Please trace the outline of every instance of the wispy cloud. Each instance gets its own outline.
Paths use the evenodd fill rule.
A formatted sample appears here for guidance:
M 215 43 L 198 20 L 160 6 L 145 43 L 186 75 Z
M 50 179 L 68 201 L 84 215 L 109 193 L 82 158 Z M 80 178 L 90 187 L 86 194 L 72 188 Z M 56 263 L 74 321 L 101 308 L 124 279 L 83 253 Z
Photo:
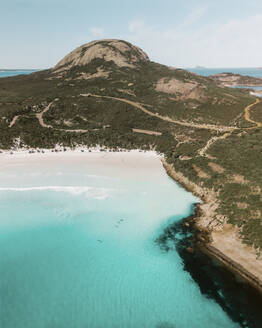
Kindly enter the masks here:
M 94 27 L 90 28 L 90 31 L 93 37 L 97 38 L 101 38 L 105 35 L 104 30 L 103 28 L 99 27 Z
M 205 23 L 204 16 L 208 11 L 208 7 L 204 7 L 193 10 L 182 22 L 170 28 L 166 29 L 148 25 L 143 21 L 133 21 L 129 23 L 128 28 L 129 33 L 122 37 L 126 38 L 135 43 L 147 51 L 152 60 L 179 67 L 202 65 L 212 67 L 225 66 L 229 67 L 240 66 L 262 66 L 262 43 L 258 41 L 259 34 L 262 29 L 262 15 L 251 15 L 243 19 L 235 19 L 219 22 L 213 22 Z
M 192 10 L 183 20 L 178 26 L 177 29 L 183 29 L 191 27 L 193 25 L 202 19 L 205 14 L 206 14 L 208 10 L 208 6 L 204 6 L 206 7 L 199 7 Z

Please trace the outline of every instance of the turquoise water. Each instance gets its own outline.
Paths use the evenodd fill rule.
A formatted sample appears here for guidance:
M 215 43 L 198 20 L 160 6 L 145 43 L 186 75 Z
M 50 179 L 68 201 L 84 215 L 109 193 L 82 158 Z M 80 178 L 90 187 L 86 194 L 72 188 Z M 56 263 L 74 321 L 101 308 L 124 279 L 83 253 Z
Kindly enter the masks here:
M 227 72 L 255 77 L 260 78 L 262 78 L 262 69 L 254 68 L 185 68 L 189 71 L 200 75 L 207 76 L 211 75 L 216 74 Z
M 24 75 L 25 74 L 27 75 L 37 71 L 38 70 L 3 70 L 5 69 L 1 70 L 0 68 L 0 78 L 5 77 L 20 75 Z
M 124 165 L 122 160 L 117 165 L 112 163 L 98 164 L 94 162 L 71 160 L 62 163 L 41 161 L 29 163 L 16 161 L 7 165 L 1 165 L 0 178 L 0 327 L 7 328 L 87 328 L 116 327 L 139 328 L 163 327 L 170 328 L 225 328 L 238 327 L 215 302 L 204 297 L 188 273 L 183 270 L 182 260 L 176 252 L 163 253 L 154 241 L 168 224 L 188 215 L 196 198 L 179 187 L 167 176 L 159 163 L 152 168 L 145 166 L 139 169 L 139 162 L 135 165 Z
M 233 88 L 238 88 L 243 89 L 244 88 L 248 88 L 256 90 L 262 90 L 262 86 L 229 86 Z

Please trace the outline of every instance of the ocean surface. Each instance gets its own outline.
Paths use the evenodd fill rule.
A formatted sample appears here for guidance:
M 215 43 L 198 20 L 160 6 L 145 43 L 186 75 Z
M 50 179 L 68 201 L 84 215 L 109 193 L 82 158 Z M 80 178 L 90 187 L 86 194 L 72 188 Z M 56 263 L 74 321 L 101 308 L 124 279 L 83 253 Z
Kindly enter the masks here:
M 262 69 L 258 68 L 184 68 L 189 71 L 203 76 L 207 76 L 226 72 L 231 73 L 245 75 L 260 78 L 262 78 Z
M 254 77 L 262 78 L 262 69 L 256 68 L 184 68 L 189 71 L 203 76 L 207 76 L 211 75 L 225 72 L 229 72 L 237 74 L 246 75 Z M 8 70 L 0 69 L 0 78 L 3 77 L 13 76 L 18 75 L 25 74 L 29 74 L 38 70 Z
M 233 88 L 238 88 L 242 89 L 245 88 L 243 89 L 250 88 L 256 90 L 262 90 L 262 86 L 242 86 L 236 85 L 238 86 L 229 86 Z
M 168 177 L 157 159 L 151 167 L 152 158 L 142 159 L 150 155 L 144 155 L 135 162 L 129 161 L 128 157 L 123 157 L 117 161 L 91 161 L 84 153 L 81 161 L 77 155 L 62 161 L 54 157 L 59 155 L 53 154 L 53 160 L 46 161 L 44 155 L 42 161 L 17 161 L 13 156 L 8 164 L 1 161 L 0 180 L 0 327 L 7 328 L 168 328 L 234 328 L 238 327 L 216 302 L 202 294 L 199 287 L 184 268 L 182 259 L 176 251 L 164 252 L 155 241 L 169 224 L 177 222 L 191 213 L 193 203 L 197 201 L 195 197 L 181 188 Z
M 255 77 L 258 78 L 262 78 L 262 68 L 186 68 L 186 70 L 200 75 L 205 76 L 227 72 L 249 76 Z M 261 92 L 262 88 L 261 86 L 250 86 L 250 88 L 256 91 L 256 90 Z M 252 94 L 255 96 L 262 98 L 262 94 L 260 93 L 253 92 Z M 246 88 L 248 87 L 238 86 L 231 86 L 234 88 Z
M 37 71 L 38 70 L 18 70 L 20 69 L 14 70 L 10 70 L 0 69 L 0 78 L 5 77 L 20 75 L 24 75 L 25 74 L 27 75 Z

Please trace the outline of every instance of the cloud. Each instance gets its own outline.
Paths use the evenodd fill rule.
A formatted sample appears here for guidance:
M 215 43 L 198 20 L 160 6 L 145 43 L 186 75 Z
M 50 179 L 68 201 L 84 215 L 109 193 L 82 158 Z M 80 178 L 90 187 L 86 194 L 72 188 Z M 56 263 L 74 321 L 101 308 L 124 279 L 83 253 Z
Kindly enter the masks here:
M 143 21 L 133 21 L 128 24 L 128 34 L 120 37 L 125 38 L 143 48 L 149 55 L 151 60 L 178 67 L 188 67 L 198 65 L 213 67 L 251 67 L 262 66 L 262 44 L 259 40 L 259 34 L 262 29 L 262 15 L 251 15 L 243 19 L 235 19 L 219 22 L 211 22 L 207 23 L 203 18 L 207 12 L 207 8 L 200 8 L 191 12 L 181 23 L 177 24 L 171 28 L 167 29 L 156 26 L 149 26 Z
M 129 23 L 128 28 L 129 32 L 134 33 L 138 33 L 145 30 L 146 28 L 144 21 L 133 21 Z
M 190 27 L 200 20 L 207 12 L 208 10 L 208 6 L 204 6 L 206 7 L 201 7 L 193 9 L 184 19 L 178 26 L 177 30 L 180 29 L 178 30 L 184 29 Z
M 104 29 L 100 27 L 93 27 L 89 29 L 91 30 L 90 31 L 93 37 L 97 38 L 101 38 L 103 37 L 105 33 L 104 34 Z

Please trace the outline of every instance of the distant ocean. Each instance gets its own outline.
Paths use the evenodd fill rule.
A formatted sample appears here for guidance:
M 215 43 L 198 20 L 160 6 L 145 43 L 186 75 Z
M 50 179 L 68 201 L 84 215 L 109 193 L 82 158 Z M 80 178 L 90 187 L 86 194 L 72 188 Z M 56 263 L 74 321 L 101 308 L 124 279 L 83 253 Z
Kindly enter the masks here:
M 259 68 L 184 68 L 189 71 L 203 76 L 207 76 L 220 73 L 227 72 L 237 74 L 245 75 L 260 78 L 262 78 L 262 67 L 261 69 Z
M 11 70 L 5 69 L 0 69 L 0 78 L 5 77 L 7 77 L 19 75 L 25 75 L 25 74 L 27 75 L 32 73 L 38 71 L 37 69 L 32 69 L 28 70 L 18 69 Z
M 244 75 L 258 78 L 262 78 L 262 68 L 188 68 L 185 70 L 204 76 L 210 76 L 210 75 L 222 73 L 227 72 L 231 73 Z M 254 90 L 262 91 L 262 87 L 260 86 L 249 86 Z M 257 93 L 253 92 L 253 95 L 258 97 L 262 97 L 261 93 Z M 241 86 L 232 86 L 235 88 L 244 88 Z
M 220 73 L 227 72 L 255 77 L 262 78 L 262 69 L 256 68 L 184 68 L 189 71 L 203 76 L 207 76 Z M 23 69 L 12 70 L 0 69 L 0 78 L 3 77 L 14 76 L 24 74 L 30 74 L 36 71 L 38 71 L 37 69 L 33 70 L 25 70 L 27 69 L 21 70 Z

